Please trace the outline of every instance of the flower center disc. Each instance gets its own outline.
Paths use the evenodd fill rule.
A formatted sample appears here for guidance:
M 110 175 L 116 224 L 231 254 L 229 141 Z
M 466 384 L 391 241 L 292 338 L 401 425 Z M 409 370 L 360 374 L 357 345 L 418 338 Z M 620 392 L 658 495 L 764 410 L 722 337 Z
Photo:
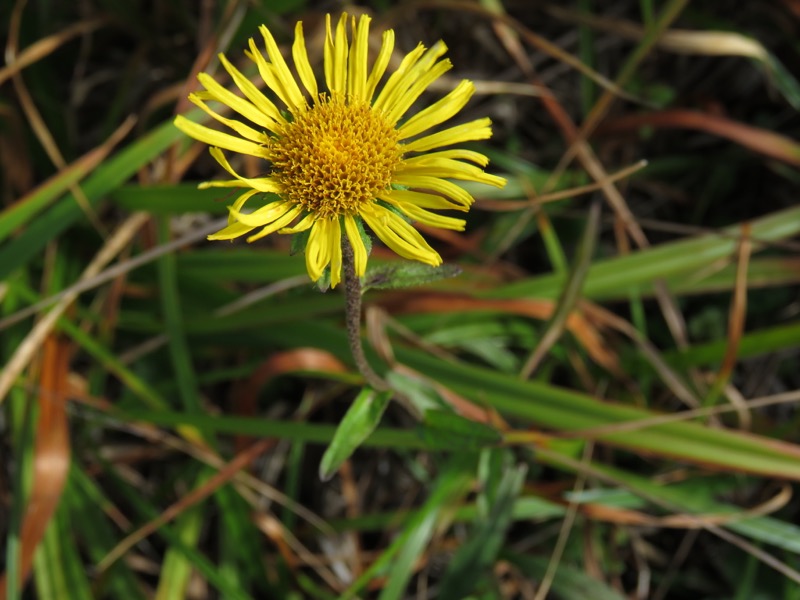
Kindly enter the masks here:
M 396 168 L 402 162 L 397 130 L 367 103 L 348 104 L 343 98 L 322 97 L 313 107 L 295 117 L 273 141 L 270 147 L 273 177 L 279 181 L 288 199 L 322 218 L 345 214 L 356 214 L 362 205 L 375 199 L 377 194 L 389 188 Z

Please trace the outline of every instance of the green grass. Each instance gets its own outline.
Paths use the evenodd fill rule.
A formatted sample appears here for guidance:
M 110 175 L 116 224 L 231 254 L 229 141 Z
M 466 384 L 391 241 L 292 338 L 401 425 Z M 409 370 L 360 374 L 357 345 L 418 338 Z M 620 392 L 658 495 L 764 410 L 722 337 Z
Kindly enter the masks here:
M 79 15 L 66 4 L 43 3 L 0 9 L 0 22 L 22 53 L 44 39 L 54 45 L 6 81 L 0 103 L 0 403 L 2 578 L 0 598 L 114 598 L 454 598 L 629 598 L 800 598 L 797 484 L 800 478 L 800 383 L 797 378 L 800 211 L 797 204 L 798 83 L 791 73 L 800 51 L 790 32 L 797 18 L 780 5 L 789 26 L 775 30 L 773 13 L 754 0 L 737 11 L 679 1 L 623 3 L 612 17 L 597 3 L 577 1 L 567 13 L 494 0 L 472 4 L 371 2 L 375 27 L 394 27 L 400 54 L 443 37 L 455 68 L 435 98 L 466 76 L 492 88 L 466 106 L 463 121 L 490 115 L 494 138 L 473 147 L 493 158 L 488 170 L 508 178 L 506 189 L 464 185 L 479 201 L 457 238 L 422 232 L 461 275 L 437 280 L 426 271 L 398 269 L 400 261 L 377 242 L 369 263 L 382 273 L 407 273 L 417 284 L 399 290 L 375 281 L 364 296 L 366 357 L 393 390 L 379 395 L 365 387 L 347 342 L 341 289 L 322 293 L 305 280 L 305 260 L 285 236 L 270 236 L 256 244 L 208 242 L 196 233 L 227 213 L 228 189 L 197 190 L 196 182 L 221 177 L 220 168 L 171 124 L 176 110 L 201 121 L 184 100 L 199 68 L 220 77 L 217 50 L 247 71 L 241 51 L 265 22 L 289 56 L 295 21 L 302 17 L 310 48 L 325 19 L 317 4 L 300 0 L 217 5 L 184 1 L 149 4 L 98 2 Z M 649 164 L 609 189 L 500 212 L 481 207 L 584 186 L 644 159 Z M 690 129 L 654 117 L 673 107 L 724 116 L 729 131 Z M 706 46 L 718 30 L 741 36 L 737 57 L 717 56 Z M 692 53 L 658 45 L 662 31 L 694 30 Z M 104 265 L 71 303 L 58 302 L 104 250 Z M 59 39 L 70 25 L 97 16 L 101 24 L 81 38 Z M 68 166 L 58 169 L 43 148 L 42 130 L 49 132 Z M 643 115 L 646 125 L 626 133 L 605 134 L 628 115 Z M 54 305 L 59 312 L 46 336 L 31 336 Z M 610 205 L 622 199 L 634 220 L 626 225 Z M 122 140 L 113 135 L 130 114 L 138 121 Z M 588 146 L 573 145 L 578 131 L 588 132 Z M 551 57 L 540 38 L 563 46 Z M 634 99 L 615 98 L 611 81 Z M 265 292 L 241 305 L 232 304 L 258 290 Z M 536 72 L 516 60 L 532 56 Z

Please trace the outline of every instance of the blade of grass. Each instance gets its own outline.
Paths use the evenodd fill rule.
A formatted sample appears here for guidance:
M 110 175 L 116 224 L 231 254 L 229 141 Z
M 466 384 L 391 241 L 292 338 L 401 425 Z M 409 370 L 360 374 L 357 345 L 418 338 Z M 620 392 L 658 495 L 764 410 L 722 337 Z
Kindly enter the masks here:
M 520 491 L 527 471 L 523 464 L 504 472 L 492 500 L 488 515 L 474 522 L 472 534 L 462 546 L 458 549 L 449 563 L 439 587 L 438 595 L 442 598 L 465 598 L 475 590 L 478 580 L 488 572 L 495 561 L 505 541 L 506 532 L 511 523 L 514 502 Z
M 230 579 L 222 575 L 217 567 L 203 554 L 185 544 L 170 524 L 163 524 L 158 527 L 157 532 L 160 537 L 168 543 L 170 547 L 182 552 L 191 562 L 193 566 L 210 583 L 220 592 L 222 597 L 233 600 L 251 600 L 251 596 L 241 589 L 232 585 Z M 151 503 L 148 497 L 139 490 L 123 481 L 117 475 L 112 468 L 107 468 L 105 473 L 108 477 L 110 487 L 115 490 L 121 497 L 126 499 L 128 505 L 139 518 L 154 520 L 159 518 L 159 512 Z
M 158 127 L 122 150 L 96 169 L 83 183 L 82 189 L 93 208 L 108 193 L 117 188 L 148 162 L 158 156 L 172 144 L 181 139 L 182 133 L 169 122 Z M 10 273 L 26 264 L 52 240 L 56 238 L 81 218 L 82 213 L 73 196 L 69 194 L 36 218 L 21 234 L 0 248 L 0 280 L 7 278 Z
M 187 589 L 192 572 L 192 563 L 182 550 L 174 547 L 169 547 L 166 552 L 161 565 L 158 584 L 155 594 L 155 600 L 183 600 L 187 595 Z M 179 515 L 174 525 L 175 534 L 181 541 L 185 548 L 191 548 L 195 551 L 199 540 L 205 517 L 205 503 L 199 503 Z M 209 474 L 205 473 L 195 479 L 193 487 L 200 486 Z
M 491 406 L 507 414 L 530 420 L 540 425 L 564 431 L 572 431 L 607 425 L 620 424 L 654 416 L 653 412 L 598 400 L 579 393 L 538 382 L 523 382 L 475 365 L 443 360 L 412 349 L 397 347 L 395 351 L 398 361 L 477 403 Z M 738 470 L 800 480 L 800 448 L 794 445 L 732 431 L 711 429 L 695 423 L 670 423 L 634 433 L 604 434 L 597 440 L 626 447 L 634 451 L 650 453 L 718 468 Z M 277 332 L 262 328 L 249 334 L 255 339 L 278 341 L 282 345 L 292 344 L 322 348 L 344 358 L 348 355 L 342 331 L 323 323 L 296 322 L 292 327 Z M 220 338 L 218 333 L 213 339 L 219 344 Z M 373 355 L 371 360 L 379 360 Z
M 165 253 L 160 258 L 158 264 L 158 279 L 165 330 L 168 340 L 168 346 L 174 375 L 178 385 L 179 396 L 186 412 L 195 413 L 202 411 L 201 401 L 198 395 L 196 377 L 192 363 L 191 355 L 185 336 L 181 304 L 177 286 L 177 276 L 175 255 L 171 253 Z M 166 245 L 170 240 L 169 221 L 165 218 L 160 218 L 158 226 L 159 242 Z
M 65 598 L 80 600 L 92 600 L 93 597 L 85 570 L 81 564 L 72 531 L 72 522 L 60 511 L 50 523 L 34 560 L 34 577 L 37 593 L 36 597 L 42 600 L 61 600 Z
M 533 381 L 522 382 L 477 366 L 445 361 L 401 348 L 396 348 L 398 360 L 475 402 L 486 404 L 504 413 L 529 420 L 540 425 L 562 431 L 579 430 L 588 425 L 623 423 L 653 414 L 641 409 L 600 401 L 576 392 Z M 698 464 L 731 470 L 744 471 L 798 480 L 800 475 L 800 447 L 757 436 L 746 435 L 742 433 L 705 427 L 695 423 L 674 423 L 637 432 L 610 433 L 597 436 L 598 441 L 626 447 L 636 452 L 652 453 Z
M 118 526 L 126 526 L 124 519 L 120 520 L 119 510 L 104 496 L 104 492 L 100 487 L 78 464 L 74 464 L 70 474 L 65 502 L 69 509 L 73 532 L 79 534 L 83 542 L 82 546 L 88 554 L 90 562 L 97 563 L 113 546 L 115 537 L 118 533 Z M 146 600 L 142 584 L 137 579 L 128 565 L 121 561 L 113 566 L 103 582 L 94 582 L 93 590 L 96 598 L 106 593 L 108 597 L 135 600 Z M 114 524 L 109 523 L 109 514 L 116 517 Z
M 337 426 L 279 420 L 254 419 L 247 417 L 237 417 L 222 415 L 191 414 L 167 411 L 126 410 L 119 416 L 124 419 L 150 423 L 164 427 L 177 427 L 183 425 L 190 425 L 201 430 L 221 434 L 236 434 L 250 436 L 285 439 L 328 445 L 333 438 Z M 414 431 L 382 427 L 377 429 L 362 444 L 367 447 L 387 447 L 413 449 L 422 449 L 427 447 Z
M 87 175 L 99 167 L 111 151 L 130 131 L 135 123 L 135 119 L 129 118 L 100 146 L 89 152 L 63 169 L 0 213 L 0 243 L 6 240 L 10 234 L 21 229 L 69 188 L 81 180 Z
M 557 303 L 555 310 L 545 326 L 543 334 L 539 343 L 529 356 L 520 372 L 520 378 L 529 379 L 545 355 L 561 336 L 565 329 L 567 319 L 580 298 L 582 288 L 593 256 L 598 233 L 598 229 L 601 205 L 596 201 L 592 206 L 587 221 L 584 233 L 564 287 Z
M 650 284 L 655 279 L 681 275 L 698 270 L 735 255 L 741 231 L 741 224 L 736 224 L 721 230 L 719 234 L 703 235 L 664 244 L 635 252 L 625 256 L 595 261 L 589 270 L 584 287 L 584 295 L 588 298 L 617 294 L 634 286 Z M 792 237 L 800 233 L 800 207 L 793 207 L 753 220 L 749 224 L 754 252 L 763 249 L 768 243 Z M 555 298 L 563 287 L 565 277 L 553 274 L 522 280 L 478 294 L 485 297 L 507 298 L 522 297 Z
M 408 581 L 434 530 L 445 511 L 468 492 L 472 479 L 471 470 L 476 456 L 469 454 L 455 455 L 443 468 L 429 497 L 405 524 L 402 532 L 382 554 L 346 591 L 342 596 L 342 600 L 354 598 L 376 575 L 388 569 L 388 580 L 379 597 L 380 600 L 396 600 L 404 596 Z

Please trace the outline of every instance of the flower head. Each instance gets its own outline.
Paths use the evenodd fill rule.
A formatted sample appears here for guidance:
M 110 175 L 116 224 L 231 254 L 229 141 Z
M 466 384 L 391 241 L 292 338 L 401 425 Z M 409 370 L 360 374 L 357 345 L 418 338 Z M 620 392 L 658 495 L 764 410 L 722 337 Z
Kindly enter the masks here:
M 201 187 L 230 187 L 246 189 L 229 208 L 229 225 L 208 239 L 230 239 L 249 234 L 248 242 L 270 234 L 307 232 L 306 263 L 309 276 L 316 282 L 330 266 L 330 285 L 335 286 L 341 279 L 343 231 L 353 250 L 356 272 L 360 277 L 366 271 L 367 249 L 362 238 L 363 224 L 400 256 L 438 266 L 442 260 L 408 221 L 462 231 L 466 222 L 431 210 L 468 210 L 474 198 L 452 180 L 476 181 L 502 187 L 506 180 L 482 171 L 489 159 L 471 150 L 441 148 L 492 136 L 488 117 L 427 134 L 460 111 L 474 92 L 474 85 L 466 79 L 445 96 L 407 119 L 406 113 L 429 85 L 452 67 L 449 60 L 441 58 L 447 48 L 441 41 L 428 49 L 419 44 L 379 88 L 394 47 L 394 32 L 384 32 L 381 48 L 370 69 L 368 57 L 369 17 L 350 18 L 343 13 L 334 29 L 329 15 L 324 50 L 324 90 L 320 89 L 307 55 L 301 22 L 297 23 L 292 53 L 296 79 L 267 27 L 261 26 L 266 58 L 251 38 L 247 53 L 279 104 L 267 97 L 221 54 L 220 61 L 244 97 L 230 91 L 203 72 L 197 77 L 206 90 L 190 95 L 190 100 L 237 135 L 211 129 L 178 115 L 174 125 L 190 136 L 211 146 L 211 154 L 234 179 L 202 183 Z M 272 167 L 267 177 L 245 178 L 232 169 L 222 150 L 264 158 Z M 205 103 L 211 99 L 229 107 L 251 124 L 221 116 Z M 266 193 L 275 194 L 272 201 L 250 212 L 244 207 L 252 197 Z

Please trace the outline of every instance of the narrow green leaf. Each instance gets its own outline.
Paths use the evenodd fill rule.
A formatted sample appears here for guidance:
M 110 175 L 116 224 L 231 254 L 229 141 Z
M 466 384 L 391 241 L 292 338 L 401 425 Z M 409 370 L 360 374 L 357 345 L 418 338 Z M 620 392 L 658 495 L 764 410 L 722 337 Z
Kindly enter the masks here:
M 414 350 L 398 347 L 394 350 L 399 361 L 417 371 L 423 373 L 476 403 L 487 404 L 506 414 L 528 419 L 540 425 L 563 431 L 578 431 L 652 418 L 658 414 L 634 407 L 602 401 L 574 391 L 534 381 L 524 381 L 474 365 L 442 360 Z M 599 441 L 628 448 L 635 452 L 647 452 L 713 467 L 800 480 L 800 446 L 735 431 L 711 428 L 696 422 L 674 421 L 628 430 L 610 430 L 591 436 Z
M 512 521 L 514 503 L 520 491 L 525 478 L 527 467 L 523 465 L 503 472 L 487 518 L 476 520 L 474 531 L 466 543 L 458 549 L 450 562 L 440 585 L 438 596 L 443 599 L 462 599 L 472 593 L 479 579 L 489 571 L 502 547 L 506 532 Z
M 598 399 L 579 392 L 541 382 L 525 381 L 472 364 L 438 358 L 421 351 L 396 345 L 395 354 L 398 361 L 479 404 L 493 407 L 503 413 L 531 421 L 545 427 L 571 432 L 650 419 L 660 414 L 636 407 Z M 596 440 L 627 448 L 636 453 L 645 452 L 711 467 L 800 480 L 800 446 L 736 431 L 707 427 L 697 422 L 672 421 L 629 430 L 612 428 L 592 435 Z M 265 340 L 278 340 L 281 344 L 312 345 L 341 355 L 346 345 L 344 332 L 324 322 L 295 322 L 292 327 L 278 332 L 265 328 L 251 334 Z
M 82 564 L 73 533 L 71 520 L 62 502 L 48 526 L 43 539 L 36 551 L 34 559 L 34 572 L 38 598 L 45 600 L 59 600 L 65 598 L 72 600 L 92 600 L 92 594 L 86 571 Z
M 594 578 L 581 569 L 562 563 L 556 571 L 552 584 L 552 589 L 554 596 L 563 600 L 625 600 L 625 597 L 602 581 Z M 539 580 L 545 575 L 549 562 L 549 558 L 514 552 L 510 550 L 504 550 L 502 556 L 532 579 Z
M 22 227 L 61 195 L 72 185 L 76 183 L 89 172 L 90 165 L 83 161 L 79 161 L 63 170 L 35 189 L 31 193 L 17 201 L 0 212 L 0 242 L 8 238 L 10 234 Z
M 424 285 L 436 281 L 457 276 L 461 273 L 461 268 L 455 265 L 443 265 L 436 267 L 416 262 L 404 261 L 396 263 L 369 268 L 364 278 L 363 290 L 371 289 L 394 289 Z
M 391 392 L 378 392 L 369 388 L 363 388 L 350 407 L 339 425 L 330 444 L 324 454 L 319 467 L 319 476 L 323 481 L 327 481 L 333 476 L 344 461 L 370 436 L 377 426 L 392 396 Z
M 774 56 L 766 52 L 764 63 L 772 76 L 773 81 L 776 86 L 790 105 L 796 110 L 800 110 L 800 83 L 784 65 Z
M 260 282 L 271 282 L 306 273 L 303 258 L 289 256 L 284 252 L 260 248 L 235 246 L 231 247 L 219 244 L 208 248 L 194 249 L 190 252 L 180 254 L 176 257 L 178 273 L 182 276 L 213 281 Z
M 191 414 L 161 410 L 155 411 L 129 410 L 114 414 L 126 420 L 142 421 L 169 427 L 180 428 L 185 425 L 191 425 L 205 432 L 210 432 L 271 437 L 324 444 L 329 444 L 333 438 L 337 428 L 331 425 L 280 420 L 254 419 L 247 417 L 235 417 L 223 415 Z M 377 428 L 364 442 L 364 446 L 415 449 L 424 449 L 426 445 L 411 431 L 394 428 Z
M 644 477 L 605 465 L 593 464 L 591 468 L 605 473 L 624 484 L 628 491 L 620 489 L 597 489 L 584 492 L 578 495 L 567 494 L 568 500 L 578 502 L 594 502 L 602 505 L 638 509 L 646 507 L 646 498 L 656 498 L 667 504 L 676 512 L 685 512 L 689 514 L 706 514 L 739 516 L 724 523 L 724 527 L 758 542 L 767 543 L 800 556 L 800 526 L 769 516 L 747 516 L 743 508 L 718 501 L 715 497 L 732 494 L 739 488 L 747 487 L 740 476 L 715 479 L 703 478 L 672 485 L 658 484 Z M 557 464 L 549 459 L 546 451 L 541 460 L 547 463 Z M 558 465 L 564 467 L 565 463 Z
M 192 572 L 192 562 L 181 549 L 174 547 L 168 547 L 160 569 L 158 586 L 156 590 L 155 600 L 181 600 L 187 597 L 187 590 Z M 186 548 L 196 549 L 205 520 L 204 513 L 205 502 L 201 502 L 182 513 L 176 520 L 174 524 L 175 533 Z M 196 478 L 195 487 L 200 487 L 209 476 L 211 470 L 207 471 Z
M 359 584 L 369 580 L 376 569 L 391 566 L 387 583 L 378 600 L 398 600 L 405 597 L 406 588 L 418 562 L 442 517 L 454 503 L 468 492 L 471 486 L 475 456 L 471 453 L 463 453 L 453 457 L 449 464 L 445 466 L 432 493 L 423 506 L 405 526 L 403 532 L 372 567 L 367 570 L 364 574 L 348 592 L 353 592 Z M 344 597 L 350 597 L 349 593 Z
M 15 408 L 22 407 L 16 418 L 9 419 L 15 442 L 14 457 L 16 467 L 13 472 L 11 504 L 10 509 L 6 514 L 7 522 L 7 533 L 5 563 L 5 569 L 7 574 L 5 590 L 0 590 L 0 596 L 4 593 L 9 600 L 17 600 L 23 586 L 19 578 L 21 542 L 21 531 L 31 482 L 34 446 L 35 407 L 26 401 L 22 403 L 17 403 Z M 9 402 L 9 406 L 15 406 Z
M 616 297 L 626 294 L 637 286 L 649 286 L 655 280 L 683 275 L 704 269 L 718 261 L 735 255 L 742 225 L 736 224 L 721 230 L 719 234 L 708 234 L 659 245 L 648 249 L 617 257 L 595 261 L 588 271 L 582 292 L 587 298 Z M 565 275 L 549 274 L 526 279 L 480 293 L 481 296 L 496 298 L 556 298 L 564 287 Z M 775 241 L 797 235 L 800 231 L 800 207 L 795 206 L 751 221 L 750 239 L 764 241 Z
M 187 545 L 176 531 L 173 524 L 161 524 L 156 533 L 166 542 L 170 548 L 182 553 L 191 563 L 194 569 L 219 591 L 222 598 L 234 600 L 248 600 L 252 597 L 244 590 L 238 587 L 228 578 L 223 575 L 215 563 L 191 545 Z M 118 491 L 127 501 L 129 506 L 140 520 L 147 521 L 154 519 L 160 515 L 160 510 L 151 504 L 148 498 L 118 476 L 112 468 L 104 470 L 108 476 L 107 483 Z
M 218 562 L 221 576 L 227 579 L 232 587 L 250 590 L 254 593 L 269 589 L 268 575 L 262 567 L 260 562 L 251 560 L 253 556 L 258 556 L 261 550 L 262 535 L 260 531 L 252 526 L 252 508 L 232 485 L 223 485 L 214 492 L 215 512 L 220 516 L 216 528 L 219 541 Z M 290 510 L 286 509 L 287 513 L 294 515 Z
M 183 135 L 169 122 L 155 129 L 108 160 L 89 177 L 81 187 L 90 204 L 94 206 L 109 192 L 135 174 L 137 170 L 162 152 Z M 0 281 L 6 279 L 8 275 L 20 266 L 24 264 L 47 244 L 81 218 L 83 214 L 73 194 L 68 194 L 55 204 L 32 221 L 22 234 L 0 247 Z
M 404 395 L 416 408 L 421 415 L 432 409 L 445 409 L 449 406 L 441 397 L 434 387 L 425 379 L 413 376 L 409 374 L 392 370 L 386 373 L 385 378 L 391 388 Z
M 796 348 L 800 339 L 800 321 L 792 321 L 773 327 L 747 333 L 741 338 L 737 354 L 740 360 L 763 354 Z M 727 339 L 720 339 L 708 343 L 695 345 L 685 350 L 665 352 L 663 357 L 672 365 L 683 368 L 718 363 L 722 361 L 728 343 Z
M 79 464 L 73 463 L 64 497 L 68 507 L 73 531 L 81 530 L 82 548 L 92 564 L 99 563 L 112 549 L 118 541 L 119 530 L 117 526 L 112 524 L 107 515 L 119 509 L 108 500 L 96 480 L 89 477 Z M 123 598 L 127 600 L 145 600 L 146 595 L 142 584 L 125 561 L 117 561 L 99 582 L 93 582 L 94 597 Z
M 425 412 L 423 424 L 417 427 L 418 434 L 424 441 L 427 447 L 434 449 L 459 451 L 468 450 L 478 450 L 486 446 L 497 444 L 502 440 L 501 434 L 493 428 L 485 424 L 468 419 L 450 411 L 429 409 Z
M 177 381 L 181 400 L 185 409 L 190 412 L 199 412 L 203 409 L 197 388 L 196 377 L 189 348 L 185 335 L 184 318 L 182 313 L 181 300 L 177 287 L 177 272 L 175 256 L 170 253 L 162 256 L 158 263 L 158 279 L 165 330 L 168 340 L 168 346 L 174 374 Z M 159 221 L 158 232 L 160 242 L 166 244 L 169 240 L 169 222 L 165 217 Z
M 112 191 L 109 195 L 110 200 L 119 206 L 131 211 L 146 211 L 154 216 L 173 215 L 185 213 L 205 212 L 220 215 L 226 215 L 229 202 L 224 201 L 231 193 L 216 188 L 198 189 L 196 185 L 191 183 L 173 185 L 161 185 L 145 187 L 140 185 L 124 185 Z

